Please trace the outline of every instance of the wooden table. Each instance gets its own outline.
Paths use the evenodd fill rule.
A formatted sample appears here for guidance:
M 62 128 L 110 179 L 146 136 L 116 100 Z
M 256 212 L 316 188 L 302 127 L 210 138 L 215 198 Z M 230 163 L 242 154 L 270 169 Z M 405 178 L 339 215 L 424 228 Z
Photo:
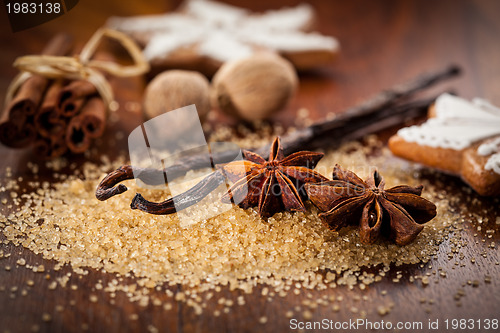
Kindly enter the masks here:
M 339 112 L 396 83 L 404 81 L 422 72 L 440 67 L 453 62 L 461 65 L 466 71 L 461 78 L 438 89 L 452 88 L 459 94 L 468 98 L 479 96 L 489 99 L 493 104 L 500 105 L 500 2 L 496 1 L 360 1 L 318 1 L 311 1 L 318 13 L 318 27 L 321 32 L 338 37 L 343 51 L 335 63 L 301 76 L 300 91 L 288 109 L 274 119 L 286 125 L 293 124 L 296 111 L 302 107 L 308 108 L 314 120 L 322 119 L 330 112 Z M 176 303 L 170 312 L 151 304 L 144 309 L 119 292 L 113 302 L 108 293 L 96 291 L 102 303 L 89 302 L 88 291 L 98 280 L 109 281 L 113 276 L 91 270 L 88 276 L 72 275 L 70 280 L 78 289 L 58 288 L 56 292 L 49 292 L 44 275 L 16 267 L 16 260 L 24 257 L 29 264 L 43 264 L 49 273 L 55 264 L 25 249 L 4 243 L 0 249 L 12 256 L 0 259 L 0 285 L 7 289 L 0 291 L 0 332 L 27 332 L 34 328 L 44 332 L 69 332 L 87 330 L 94 332 L 137 332 L 157 329 L 161 332 L 280 332 L 289 330 L 289 319 L 284 316 L 285 311 L 303 302 L 305 295 L 277 297 L 270 303 L 261 295 L 259 287 L 252 295 L 246 296 L 247 304 L 219 317 L 212 316 L 213 309 L 206 309 L 200 317 L 183 303 Z M 392 269 L 386 279 L 369 286 L 365 291 L 350 291 L 342 287 L 332 290 L 311 292 L 314 298 L 327 294 L 344 297 L 341 310 L 335 313 L 331 307 L 319 307 L 312 312 L 313 320 L 331 319 L 337 321 L 347 321 L 358 317 L 349 310 L 354 305 L 368 310 L 367 319 L 371 321 L 421 321 L 425 332 L 429 321 L 440 320 L 440 331 L 444 331 L 443 320 L 493 318 L 500 319 L 500 255 L 489 248 L 486 257 L 480 255 L 493 240 L 498 244 L 500 228 L 492 221 L 477 232 L 477 225 L 471 225 L 462 235 L 469 245 L 464 250 L 466 267 L 454 271 L 454 260 L 448 261 L 449 243 L 442 243 L 439 255 L 423 268 L 419 264 Z M 11 33 L 5 18 L 1 18 L 0 89 L 2 98 L 9 82 L 16 73 L 11 64 L 17 56 L 38 52 L 51 36 L 59 31 L 69 31 L 82 43 L 111 15 L 135 15 L 161 12 L 174 8 L 177 3 L 158 1 L 137 2 L 87 0 L 79 3 L 72 11 L 53 21 L 19 33 Z M 19 177 L 26 172 L 25 164 L 30 158 L 29 152 L 10 150 L 2 146 L 0 150 L 0 177 L 5 179 L 5 168 L 9 165 Z M 448 273 L 447 278 L 425 286 L 407 281 L 409 276 L 436 271 L 440 266 Z M 281 7 L 286 1 L 259 0 L 236 3 L 254 10 L 262 10 Z M 388 316 L 380 317 L 375 308 L 389 299 L 396 305 Z M 450 194 L 462 197 L 460 181 L 447 176 L 446 181 L 457 189 Z M 139 117 L 131 118 L 121 125 L 129 131 L 139 124 Z M 457 306 L 454 296 L 460 287 L 466 291 L 461 299 L 462 306 Z M 486 229 L 495 229 L 493 237 L 483 244 Z M 401 283 L 392 283 L 396 270 L 402 271 Z M 238 293 L 222 289 L 226 298 L 236 299 Z M 498 200 L 479 199 L 482 204 L 498 204 Z M 42 321 L 42 313 L 50 313 L 53 319 L 46 322 Z M 265 325 L 259 324 L 258 319 L 265 314 L 269 320 Z M 140 101 L 141 92 L 137 91 L 128 97 Z M 467 280 L 480 282 L 478 288 L 467 284 Z M 366 296 L 367 301 L 357 301 L 355 295 Z M 491 283 L 484 283 L 485 274 L 492 277 Z M 130 320 L 130 314 L 138 313 L 138 320 Z M 26 285 L 26 280 L 34 280 L 33 288 Z M 61 313 L 56 310 L 56 304 L 65 307 Z M 11 265 L 12 271 L 6 271 L 3 267 Z M 22 289 L 27 289 L 27 296 L 22 296 Z M 382 295 L 381 290 L 388 290 L 388 295 Z M 470 263 L 470 258 L 475 258 L 475 264 Z

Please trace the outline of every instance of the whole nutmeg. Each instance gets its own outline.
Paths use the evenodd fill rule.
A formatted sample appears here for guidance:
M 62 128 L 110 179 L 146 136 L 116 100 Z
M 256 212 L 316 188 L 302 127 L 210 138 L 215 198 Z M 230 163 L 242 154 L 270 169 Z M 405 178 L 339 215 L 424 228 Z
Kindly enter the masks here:
M 210 86 L 207 78 L 198 72 L 181 70 L 170 70 L 161 73 L 154 78 L 147 86 L 145 91 L 143 104 L 144 108 L 144 117 L 148 120 L 169 111 L 193 104 L 195 104 L 201 121 L 203 121 L 210 110 Z
M 226 62 L 215 75 L 212 81 L 211 100 L 213 106 L 217 106 L 221 111 L 241 119 L 249 121 L 267 119 L 277 112 L 284 108 L 293 96 L 297 87 L 298 81 L 297 75 L 293 66 L 290 62 L 277 55 L 268 53 L 258 53 L 249 57 L 233 61 Z

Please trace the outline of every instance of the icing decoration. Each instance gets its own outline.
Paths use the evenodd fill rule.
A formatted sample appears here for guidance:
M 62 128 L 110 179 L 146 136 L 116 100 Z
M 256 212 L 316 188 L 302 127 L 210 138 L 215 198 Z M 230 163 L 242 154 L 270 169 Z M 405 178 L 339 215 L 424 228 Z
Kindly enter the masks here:
M 435 148 L 450 148 L 456 150 L 460 150 L 468 147 L 475 142 L 500 134 L 500 109 L 494 107 L 486 101 L 479 99 L 474 99 L 472 103 L 461 98 L 448 94 L 443 94 L 437 98 L 435 103 L 436 117 L 428 119 L 424 124 L 400 129 L 398 133 L 404 140 Z
M 474 143 L 500 134 L 500 109 L 482 99 L 476 98 L 470 102 L 464 99 L 448 94 L 442 94 L 436 99 L 435 106 L 436 117 L 428 119 L 424 124 L 400 129 L 398 133 L 405 141 L 414 142 L 418 144 L 435 148 L 447 148 L 457 150 L 461 150 L 470 146 Z M 488 170 L 493 170 L 500 174 L 500 140 L 496 140 L 491 143 L 485 143 L 478 148 L 478 154 L 485 156 L 493 154 L 489 159 L 485 167 Z
M 255 52 L 255 47 L 269 49 L 281 52 L 321 51 L 337 52 L 339 48 L 339 42 L 334 38 L 315 33 L 306 33 L 302 31 L 310 25 L 314 17 L 313 8 L 307 4 L 302 4 L 295 7 L 268 11 L 262 14 L 254 14 L 244 9 L 208 0 L 189 0 L 183 7 L 182 14 L 178 13 L 127 18 L 111 18 L 108 22 L 109 26 L 129 34 L 139 35 L 145 39 L 146 44 L 144 54 L 148 61 L 165 58 L 171 53 L 183 47 L 195 46 L 197 51 L 201 54 L 223 62 L 248 56 Z
M 484 143 L 479 146 L 477 151 L 479 155 L 483 156 L 487 156 L 495 153 L 499 153 L 500 151 L 500 137 Z
M 494 171 L 495 173 L 500 174 L 500 153 L 495 153 L 497 154 L 494 154 L 490 157 L 485 165 L 485 169 L 488 170 Z
M 500 174 L 500 137 L 484 143 L 479 146 L 477 151 L 479 155 L 484 156 L 491 155 L 485 165 L 485 170 L 491 170 L 499 174 Z

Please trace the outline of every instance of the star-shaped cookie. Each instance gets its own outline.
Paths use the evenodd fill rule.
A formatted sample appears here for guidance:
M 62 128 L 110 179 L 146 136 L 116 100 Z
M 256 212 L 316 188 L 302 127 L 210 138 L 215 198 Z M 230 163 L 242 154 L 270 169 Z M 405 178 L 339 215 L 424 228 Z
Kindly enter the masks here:
M 295 7 L 270 10 L 260 14 L 251 12 L 245 9 L 209 0 L 187 0 L 176 12 L 159 15 L 128 17 L 113 17 L 108 20 L 107 25 L 130 35 L 144 47 L 144 54 L 153 66 L 176 68 L 196 69 L 212 75 L 224 62 L 248 56 L 259 51 L 272 51 L 280 54 L 292 62 L 298 70 L 308 69 L 330 62 L 339 51 L 339 43 L 335 38 L 308 31 L 314 23 L 314 10 L 309 4 L 302 4 Z

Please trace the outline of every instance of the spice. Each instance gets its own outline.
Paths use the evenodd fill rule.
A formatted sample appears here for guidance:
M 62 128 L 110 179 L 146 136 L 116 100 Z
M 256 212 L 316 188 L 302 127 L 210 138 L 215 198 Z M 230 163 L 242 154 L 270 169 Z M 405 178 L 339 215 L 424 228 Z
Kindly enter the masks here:
M 403 104 L 399 102 L 436 83 L 454 76 L 460 73 L 460 68 L 451 66 L 441 70 L 423 75 L 404 84 L 387 89 L 363 103 L 346 111 L 340 116 L 321 122 L 291 133 L 283 137 L 282 144 L 284 154 L 289 154 L 296 151 L 326 147 L 331 148 L 335 145 L 351 139 L 359 139 L 368 134 L 425 114 L 429 106 L 436 98 Z M 160 185 L 150 183 L 151 179 L 163 179 L 163 176 L 155 177 L 158 173 L 167 174 L 172 179 L 185 175 L 188 171 L 202 168 L 206 166 L 207 155 L 195 156 L 181 158 L 177 162 L 162 170 L 132 168 L 132 166 L 123 166 L 107 175 L 99 185 L 96 191 L 96 197 L 100 200 L 106 200 L 127 190 L 125 186 L 119 183 L 129 179 L 137 178 L 149 185 Z M 236 154 L 233 150 L 223 152 L 213 153 L 211 157 L 221 163 L 232 161 Z M 265 145 L 258 149 L 252 150 L 261 155 L 267 154 L 271 145 Z
M 278 136 L 273 143 L 268 162 L 257 154 L 247 151 L 243 151 L 247 161 L 237 161 L 224 165 L 218 170 L 210 174 L 190 189 L 174 197 L 158 203 L 146 200 L 140 193 L 136 194 L 131 204 L 131 208 L 157 215 L 172 214 L 195 204 L 199 202 L 224 182 L 225 176 L 235 183 L 230 189 L 228 193 L 222 197 L 222 202 L 227 203 L 235 202 L 244 208 L 258 206 L 260 217 L 268 217 L 279 211 L 305 211 L 304 203 L 305 193 L 302 189 L 304 183 L 327 180 L 322 175 L 312 170 L 324 154 L 320 153 L 308 152 L 297 152 L 285 158 Z M 128 190 L 123 184 L 113 187 L 116 183 L 133 177 L 133 168 L 129 166 L 123 166 L 103 178 L 96 191 L 96 197 L 100 200 L 107 200 L 112 196 Z M 149 180 L 149 176 L 158 171 L 150 169 L 138 169 L 136 175 L 140 179 Z
M 219 170 L 210 174 L 197 184 L 190 189 L 174 197 L 158 203 L 146 200 L 140 193 L 137 193 L 130 204 L 131 209 L 138 209 L 150 214 L 161 215 L 171 214 L 177 212 L 193 205 L 199 202 L 218 187 L 218 186 L 222 184 L 225 178 Z
M 389 237 L 398 245 L 405 245 L 413 241 L 423 228 L 422 224 L 427 222 L 436 216 L 436 206 L 428 200 L 420 197 L 423 186 L 414 187 L 406 185 L 400 185 L 384 190 L 385 182 L 378 172 L 374 171 L 372 175 L 364 181 L 351 171 L 344 170 L 337 164 L 334 169 L 331 181 L 314 184 L 306 184 L 306 189 L 311 201 L 324 213 L 320 214 L 321 219 L 334 231 L 339 229 L 349 224 L 359 223 L 360 231 L 360 241 L 366 244 L 374 243 L 382 233 L 387 232 Z
M 11 212 L 0 206 L 0 220 L 6 225 L 0 231 L 12 243 L 42 254 L 44 258 L 56 261 L 55 271 L 68 264 L 75 274 L 84 274 L 82 268 L 105 269 L 108 274 L 116 273 L 127 278 L 122 281 L 111 276 L 108 282 L 98 281 L 112 300 L 122 292 L 133 302 L 147 305 L 153 299 L 147 288 L 160 286 L 166 295 L 167 308 L 176 308 L 174 301 L 175 293 L 168 286 L 182 285 L 185 293 L 177 298 L 188 307 L 201 306 L 212 297 L 212 304 L 227 293 L 220 290 L 241 290 L 242 294 L 268 287 L 267 300 L 286 292 L 291 297 L 298 289 L 303 297 L 311 298 L 310 290 L 324 290 L 329 294 L 336 294 L 334 288 L 351 289 L 362 283 L 368 285 L 378 281 L 390 282 L 390 277 L 383 277 L 390 267 L 430 261 L 435 254 L 441 255 L 439 244 L 445 241 L 445 247 L 454 240 L 449 232 L 456 232 L 463 227 L 466 206 L 455 206 L 456 198 L 444 195 L 446 192 L 439 183 L 431 183 L 425 179 L 415 179 L 417 167 L 394 159 L 386 148 L 374 155 L 373 150 L 381 148 L 380 142 L 370 140 L 368 148 L 356 142 L 345 144 L 336 151 L 327 152 L 317 167 L 330 175 L 335 162 L 348 166 L 375 165 L 383 171 L 387 184 L 407 183 L 413 185 L 421 182 L 427 187 L 424 196 L 436 202 L 439 213 L 419 235 L 415 241 L 401 248 L 383 240 L 367 246 L 360 246 L 359 231 L 351 226 L 336 232 L 329 230 L 317 215 L 317 208 L 306 202 L 307 212 L 279 212 L 263 223 L 255 210 L 236 207 L 199 223 L 183 227 L 174 214 L 165 216 L 145 215 L 127 208 L 138 186 L 132 182 L 125 183 L 132 190 L 103 204 L 94 198 L 94 191 L 104 171 L 115 168 L 125 163 L 123 159 L 102 164 L 85 163 L 80 172 L 70 176 L 63 182 L 54 182 L 51 187 L 35 188 L 26 192 L 26 201 Z M 170 191 L 143 189 L 144 195 L 158 201 L 169 195 Z M 69 276 L 54 272 L 53 279 L 63 288 L 70 288 Z M 345 312 L 350 307 L 341 303 L 343 296 L 336 296 L 330 303 L 336 302 Z M 336 281 L 325 281 L 324 271 L 336 273 Z M 17 182 L 11 179 L 1 185 L 12 191 Z M 299 315 L 310 307 L 294 307 L 294 315 Z M 362 267 L 369 267 L 375 276 L 370 278 Z M 201 174 L 191 171 L 186 178 L 193 179 Z M 220 199 L 212 192 L 206 199 L 213 201 Z M 495 207 L 479 203 L 492 214 Z M 364 169 L 356 169 L 359 175 L 367 176 Z M 76 304 L 75 300 L 69 300 L 68 306 Z M 223 317 L 223 307 L 216 313 Z M 365 309 L 359 304 L 360 313 Z
M 148 120 L 165 113 L 188 105 L 195 104 L 198 115 L 202 124 L 210 109 L 210 99 L 209 94 L 210 88 L 210 84 L 206 77 L 199 72 L 182 70 L 170 70 L 158 74 L 147 86 L 144 93 L 143 109 L 144 118 Z M 178 130 L 178 133 L 169 133 L 169 137 L 175 137 L 185 130 L 186 119 L 179 117 L 171 120 L 176 123 L 169 126 L 170 131 L 174 131 Z
M 109 73 L 118 76 L 130 76 L 142 74 L 149 68 L 137 46 L 126 36 L 115 31 L 99 29 L 84 47 L 77 57 L 64 56 L 71 50 L 71 43 L 66 36 L 58 36 L 50 43 L 43 55 L 22 56 L 16 59 L 13 65 L 22 72 L 11 83 L 8 89 L 6 99 L 8 105 L 4 117 L 6 121 L 0 125 L 0 141 L 12 148 L 20 148 L 33 145 L 36 155 L 47 158 L 54 158 L 60 156 L 69 150 L 75 153 L 81 153 L 88 150 L 91 140 L 103 134 L 107 110 L 112 108 L 113 94 L 111 87 L 106 78 Z M 134 63 L 129 66 L 122 66 L 113 62 L 111 56 L 106 53 L 95 54 L 98 44 L 106 37 L 116 39 L 130 54 Z
M 94 139 L 99 138 L 104 132 L 106 124 L 106 106 L 101 98 L 95 96 L 91 96 L 86 98 L 85 102 L 81 108 L 76 110 L 80 112 L 69 121 L 65 134 L 65 142 L 70 151 L 74 153 L 83 153 L 89 149 L 93 138 Z
M 44 97 L 44 93 L 46 89 L 50 92 L 50 80 L 39 75 L 32 75 L 18 88 L 11 100 L 3 112 L 3 116 L 0 120 L 0 142 L 5 145 L 12 148 L 22 148 L 26 147 L 34 142 L 37 135 L 35 127 L 33 123 L 39 106 L 42 104 L 46 109 L 47 105 L 43 103 Z M 50 41 L 42 52 L 43 55 L 66 55 L 70 50 L 72 46 L 72 38 L 64 34 L 59 34 Z
M 226 114 L 248 121 L 264 120 L 269 118 L 284 108 L 294 95 L 298 84 L 298 79 L 293 65 L 285 59 L 274 54 L 260 53 L 248 57 L 227 62 L 218 70 L 212 81 L 212 89 L 211 93 L 212 105 L 217 107 Z
M 305 194 L 303 189 L 304 183 L 326 181 L 324 176 L 312 170 L 323 156 L 325 154 L 306 151 L 299 152 L 289 155 L 285 159 L 279 136 L 272 143 L 268 161 L 255 153 L 244 151 L 246 161 L 240 161 L 232 162 L 221 167 L 223 172 L 234 184 L 222 198 L 222 202 L 227 203 L 235 202 L 244 209 L 257 206 L 260 217 L 269 217 L 280 211 L 306 211 L 303 201 Z M 246 174 L 240 174 L 244 170 Z
M 58 117 L 58 113 L 57 102 L 64 84 L 63 80 L 55 80 L 49 87 L 45 94 L 44 99 L 39 111 L 34 115 L 34 124 L 40 137 L 49 138 L 65 135 L 62 132 L 66 125 L 65 119 Z

